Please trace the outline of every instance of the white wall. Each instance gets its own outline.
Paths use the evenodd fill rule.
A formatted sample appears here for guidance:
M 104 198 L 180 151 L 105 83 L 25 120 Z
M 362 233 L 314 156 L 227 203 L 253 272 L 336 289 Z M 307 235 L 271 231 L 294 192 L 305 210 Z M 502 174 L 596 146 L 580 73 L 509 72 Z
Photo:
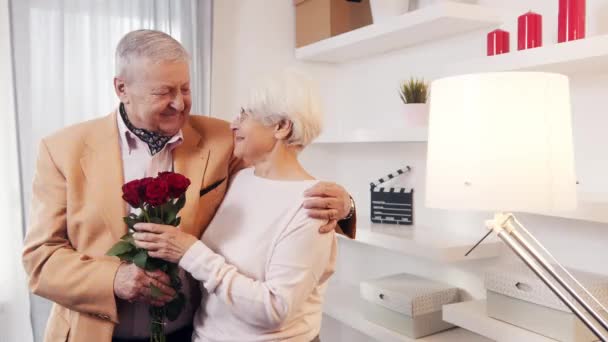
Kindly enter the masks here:
M 26 277 L 20 257 L 23 244 L 21 198 L 19 174 L 19 164 L 15 108 L 11 49 L 9 5 L 8 0 L 0 0 L 0 102 L 2 106 L 2 119 L 0 123 L 0 160 L 3 164 L 0 168 L 0 215 L 2 219 L 2 239 L 0 239 L 0 310 L 0 342 L 18 341 L 29 342 L 33 340 L 30 319 L 29 300 Z
M 361 60 L 341 65 L 306 64 L 297 62 L 294 57 L 294 11 L 290 0 L 223 0 L 215 2 L 212 96 L 212 115 L 229 119 L 238 110 L 240 101 L 255 78 L 291 65 L 301 65 L 313 74 L 321 84 L 324 95 L 328 123 L 354 126 L 373 124 L 386 113 L 395 113 L 401 109 L 396 90 L 399 82 L 413 75 L 430 79 L 438 78 L 446 64 L 485 54 L 485 30 L 389 53 L 379 57 Z M 303 153 L 302 160 L 317 177 L 338 182 L 348 188 L 357 201 L 362 225 L 366 224 L 366 217 L 369 213 L 369 182 L 406 164 L 413 166 L 415 171 L 411 180 L 416 190 L 416 224 L 440 225 L 447 230 L 476 237 L 485 232 L 481 222 L 488 214 L 451 212 L 424 208 L 424 176 L 426 143 L 362 143 L 357 144 L 313 145 Z M 587 74 L 572 77 L 572 88 L 577 166 L 579 179 L 586 192 L 601 192 L 608 195 L 608 184 L 604 175 L 608 174 L 608 160 L 603 147 L 608 145 L 608 134 L 603 133 L 608 125 L 607 107 L 608 74 Z M 483 297 L 482 271 L 488 262 L 442 265 L 347 241 L 341 241 L 338 280 L 354 283 L 367 278 L 403 271 L 442 280 L 461 287 L 472 297 Z M 520 215 L 521 220 L 566 265 L 608 275 L 608 224 L 597 223 L 536 215 Z M 478 0 L 480 4 L 503 8 L 505 28 L 511 31 L 511 49 L 516 49 L 515 23 L 517 15 L 531 9 L 544 14 L 544 45 L 556 42 L 557 0 L 522 1 Z M 588 0 L 589 25 L 588 36 L 608 32 L 608 0 Z M 323 330 L 324 336 L 331 336 L 331 340 L 364 341 L 368 338 L 353 332 L 332 319 L 325 319 Z M 420 6 L 425 6 L 428 0 L 418 0 Z

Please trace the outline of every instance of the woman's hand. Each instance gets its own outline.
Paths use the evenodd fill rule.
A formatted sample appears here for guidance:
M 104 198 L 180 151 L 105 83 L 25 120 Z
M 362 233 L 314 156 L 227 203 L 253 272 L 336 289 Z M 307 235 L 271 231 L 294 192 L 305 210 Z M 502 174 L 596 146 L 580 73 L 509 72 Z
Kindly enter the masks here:
M 150 257 L 162 259 L 174 263 L 178 263 L 186 252 L 198 239 L 190 234 L 185 233 L 173 226 L 148 223 L 138 223 L 133 228 L 138 232 L 133 235 L 136 246 L 147 250 Z

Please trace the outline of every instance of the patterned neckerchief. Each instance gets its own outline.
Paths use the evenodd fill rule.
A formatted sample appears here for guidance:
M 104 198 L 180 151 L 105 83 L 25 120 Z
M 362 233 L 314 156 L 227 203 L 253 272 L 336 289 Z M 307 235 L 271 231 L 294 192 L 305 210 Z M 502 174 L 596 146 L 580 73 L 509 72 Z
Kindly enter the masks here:
M 162 150 L 172 137 L 170 136 L 165 136 L 158 133 L 135 127 L 129 120 L 123 103 L 120 103 L 119 110 L 122 119 L 129 131 L 136 135 L 139 139 L 146 143 L 150 151 L 151 155 L 154 155 Z

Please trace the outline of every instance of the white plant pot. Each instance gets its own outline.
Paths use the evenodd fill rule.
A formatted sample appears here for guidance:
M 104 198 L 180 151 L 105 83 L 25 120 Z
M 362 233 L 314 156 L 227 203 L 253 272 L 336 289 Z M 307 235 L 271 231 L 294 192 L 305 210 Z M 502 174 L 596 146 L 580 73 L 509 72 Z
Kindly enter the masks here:
M 410 0 L 370 0 L 370 3 L 373 21 L 375 23 L 381 22 L 396 16 L 398 16 L 408 11 Z
M 408 126 L 419 127 L 426 126 L 428 125 L 429 107 L 428 103 L 414 103 L 410 104 L 405 104 L 404 107 L 405 120 Z

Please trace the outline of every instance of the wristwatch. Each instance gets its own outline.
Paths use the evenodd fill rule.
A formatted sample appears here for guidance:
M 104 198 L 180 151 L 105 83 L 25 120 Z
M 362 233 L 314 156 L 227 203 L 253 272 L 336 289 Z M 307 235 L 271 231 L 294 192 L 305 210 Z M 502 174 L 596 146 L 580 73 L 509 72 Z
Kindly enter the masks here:
M 349 195 L 350 201 L 350 208 L 349 212 L 346 217 L 344 217 L 341 221 L 347 220 L 351 218 L 352 218 L 353 214 L 354 216 L 355 210 L 355 203 L 352 197 L 352 196 Z

